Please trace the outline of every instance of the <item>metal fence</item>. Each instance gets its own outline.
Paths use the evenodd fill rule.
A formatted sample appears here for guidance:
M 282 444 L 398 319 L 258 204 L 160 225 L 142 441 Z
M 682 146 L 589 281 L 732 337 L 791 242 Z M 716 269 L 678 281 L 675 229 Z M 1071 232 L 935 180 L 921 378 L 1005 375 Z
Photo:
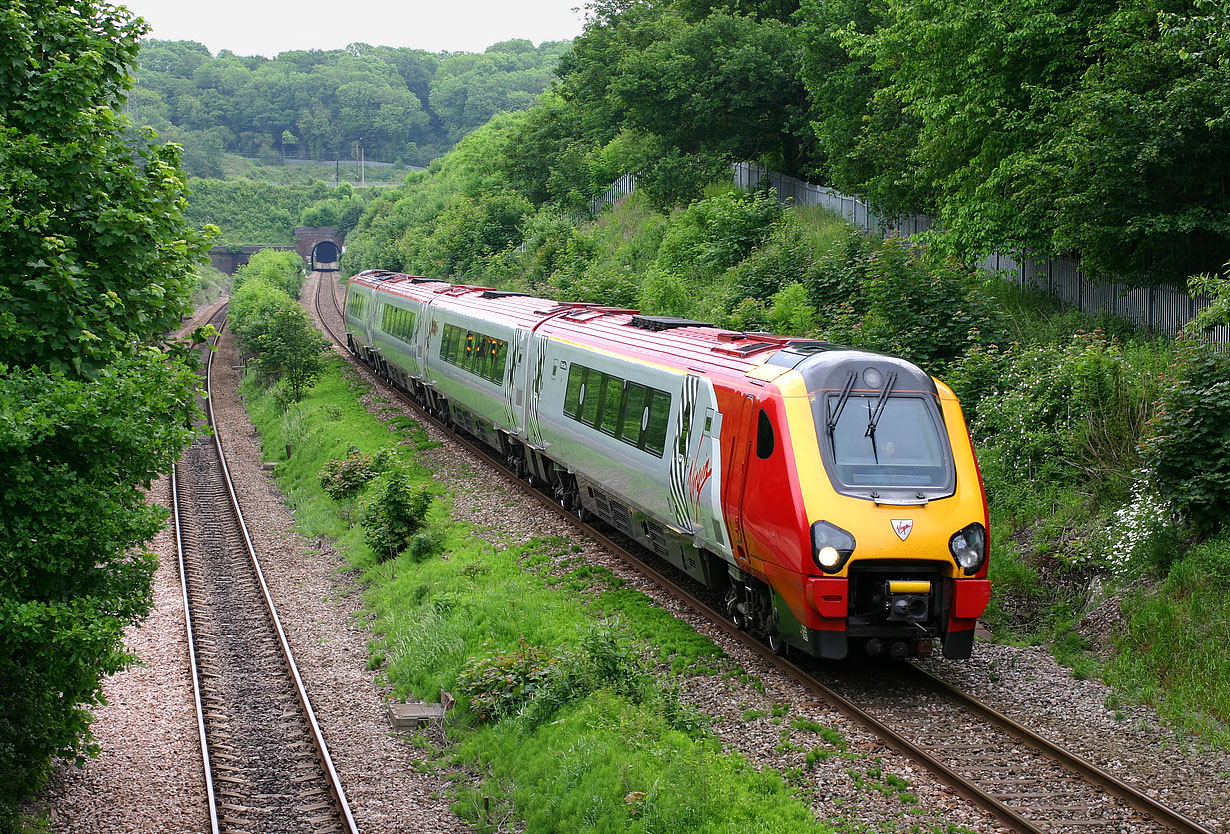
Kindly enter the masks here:
M 591 200 L 590 209 L 592 215 L 597 215 L 606 207 L 613 204 L 629 194 L 635 189 L 637 180 L 636 174 L 625 174 L 613 183 L 603 192 Z
M 1078 261 L 1071 259 L 1034 259 L 997 252 L 975 265 L 981 269 L 1010 277 L 1022 286 L 1031 285 L 1042 289 L 1083 312 L 1112 314 L 1131 320 L 1156 333 L 1174 336 L 1202 309 L 1211 302 L 1206 296 L 1194 298 L 1181 289 L 1167 286 L 1135 288 L 1114 281 L 1092 281 L 1082 273 Z M 882 222 L 861 199 L 777 173 L 751 163 L 737 163 L 732 166 L 736 184 L 741 188 L 772 187 L 781 201 L 825 207 L 864 230 L 909 237 L 932 228 L 933 219 L 925 215 L 912 215 Z M 1222 325 L 1211 333 L 1213 340 L 1222 343 L 1230 342 L 1230 326 Z

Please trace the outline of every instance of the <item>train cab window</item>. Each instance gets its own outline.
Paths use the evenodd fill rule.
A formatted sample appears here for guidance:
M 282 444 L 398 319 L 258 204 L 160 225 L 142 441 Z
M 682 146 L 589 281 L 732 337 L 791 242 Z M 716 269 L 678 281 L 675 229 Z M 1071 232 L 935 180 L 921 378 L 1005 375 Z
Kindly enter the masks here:
M 648 422 L 642 441 L 644 449 L 660 457 L 664 450 L 671 403 L 670 396 L 664 392 L 653 390 L 650 405 Z
M 759 412 L 757 431 L 756 455 L 760 460 L 768 459 L 773 453 L 775 446 L 775 435 L 772 423 L 763 407 Z
M 642 432 L 648 423 L 649 411 L 649 389 L 641 385 L 629 382 L 626 388 L 624 414 L 619 436 L 622 441 L 639 447 Z
M 604 382 L 603 387 L 604 393 L 599 426 L 600 430 L 612 436 L 616 436 L 620 423 L 620 416 L 624 387 L 624 381 L 618 378 L 604 375 Z

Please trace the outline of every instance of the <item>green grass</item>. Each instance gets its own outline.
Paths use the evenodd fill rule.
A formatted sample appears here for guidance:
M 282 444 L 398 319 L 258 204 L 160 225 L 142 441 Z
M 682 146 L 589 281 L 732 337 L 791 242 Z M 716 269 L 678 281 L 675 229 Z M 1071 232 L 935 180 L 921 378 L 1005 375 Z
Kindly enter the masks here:
M 1158 587 L 1134 592 L 1123 601 L 1127 627 L 1118 642 L 1116 655 L 1107 663 L 1106 679 L 1128 698 L 1155 705 L 1168 720 L 1181 729 L 1230 749 L 1230 610 L 1230 533 L 1226 533 L 1201 545 L 1173 566 L 1167 579 Z

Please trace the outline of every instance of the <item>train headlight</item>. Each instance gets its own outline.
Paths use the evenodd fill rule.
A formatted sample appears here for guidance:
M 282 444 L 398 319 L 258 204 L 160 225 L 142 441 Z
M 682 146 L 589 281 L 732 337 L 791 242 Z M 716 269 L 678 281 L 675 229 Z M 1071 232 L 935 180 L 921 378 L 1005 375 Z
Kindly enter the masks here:
M 982 567 L 986 556 L 987 544 L 986 531 L 982 524 L 975 522 L 962 529 L 950 539 L 950 550 L 955 560 L 966 575 L 973 575 Z
M 812 525 L 813 558 L 817 566 L 826 573 L 833 573 L 839 571 L 851 556 L 856 546 L 855 538 L 848 532 L 826 521 L 818 521 Z

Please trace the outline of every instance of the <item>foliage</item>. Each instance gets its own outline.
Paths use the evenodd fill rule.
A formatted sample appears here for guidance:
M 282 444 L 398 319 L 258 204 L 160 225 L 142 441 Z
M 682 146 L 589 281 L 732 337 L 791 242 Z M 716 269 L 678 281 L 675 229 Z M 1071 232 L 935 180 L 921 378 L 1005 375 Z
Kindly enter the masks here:
M 344 457 L 331 459 L 319 470 L 319 481 L 322 489 L 333 499 L 342 500 L 353 498 L 363 487 L 377 476 L 387 464 L 387 459 L 380 455 L 365 455 L 356 446 L 350 445 Z
M 457 690 L 480 721 L 493 721 L 514 714 L 547 685 L 552 665 L 559 663 L 558 658 L 551 657 L 544 649 L 529 645 L 522 637 L 511 651 L 499 651 L 486 644 L 487 654 L 470 659 L 462 668 L 457 677 Z
M 1182 729 L 1219 742 L 1223 746 L 1230 745 L 1230 654 L 1222 637 L 1230 626 L 1230 538 L 1225 533 L 1196 547 L 1173 566 L 1164 583 L 1155 588 L 1139 588 L 1129 593 L 1123 604 L 1125 623 L 1115 640 L 1117 651 L 1107 667 L 1107 680 L 1132 699 L 1151 703 Z
M 1230 504 L 1230 422 L 1225 418 L 1230 412 L 1230 356 L 1224 348 L 1193 341 L 1183 346 L 1177 378 L 1161 392 L 1159 409 L 1142 446 L 1151 483 L 1165 500 L 1170 501 L 1197 533 L 1207 536 L 1226 526 L 1226 509 Z
M 90 708 L 101 702 L 101 679 L 132 662 L 124 650 L 123 629 L 143 618 L 150 606 L 154 555 L 140 545 L 160 530 L 167 512 L 147 502 L 142 488 L 170 466 L 191 437 L 191 418 L 195 411 L 196 376 L 183 365 L 168 364 L 161 352 L 151 351 L 116 360 L 98 370 L 93 380 L 74 379 L 61 372 L 0 370 L 0 557 L 0 727 L 0 830 L 18 799 L 39 787 L 49 770 L 48 756 L 81 757 L 95 752 L 89 733 Z
M 831 341 L 891 353 L 911 360 L 931 372 L 940 374 L 978 340 L 995 340 L 998 327 L 996 311 L 983 297 L 979 284 L 969 270 L 915 248 L 899 238 L 889 238 L 878 244 L 853 239 L 827 253 L 810 282 L 814 296 L 832 301 L 822 309 L 820 334 Z
M 1210 296 L 1210 303 L 1199 311 L 1189 324 L 1187 329 L 1197 333 L 1207 333 L 1219 326 L 1230 325 L 1230 262 L 1228 262 L 1220 273 L 1193 276 L 1188 282 L 1188 291 L 1194 297 L 1205 295 Z
M 190 439 L 196 384 L 181 344 L 156 349 L 185 313 L 207 236 L 184 227 L 185 187 L 176 147 L 135 147 L 122 111 L 143 24 L 122 8 L 90 0 L 71 5 L 29 0 L 0 10 L 0 235 L 7 265 L 0 283 L 0 693 L 0 830 L 11 828 L 18 800 L 40 787 L 55 755 L 80 758 L 93 752 L 89 708 L 101 701 L 100 680 L 131 662 L 123 647 L 123 631 L 148 611 L 154 557 L 140 545 L 157 531 L 164 515 L 146 502 L 142 489 L 167 468 Z
M 219 177 L 223 150 L 276 162 L 289 154 L 332 159 L 355 159 L 359 142 L 366 157 L 422 165 L 497 112 L 526 109 L 549 84 L 553 67 L 567 43 L 546 42 L 537 47 L 524 40 L 493 44 L 484 54 L 432 53 L 421 50 L 353 44 L 343 50 L 286 51 L 272 59 L 237 56 L 225 50 L 215 56 L 196 42 L 148 40 L 141 43 L 139 83 L 131 99 L 132 120 L 151 125 L 184 146 L 195 174 Z
M 278 385 L 280 399 L 284 405 L 300 401 L 324 370 L 324 356 L 330 346 L 303 309 L 280 287 L 274 285 L 264 273 L 266 269 L 278 272 L 283 259 L 271 257 L 261 261 L 240 283 L 230 302 L 229 321 L 246 349 L 252 353 L 259 376 L 266 385 Z
M 8 9 L 0 17 L 0 228 L 8 268 L 0 282 L 0 362 L 15 367 L 37 366 L 89 375 L 151 334 L 177 327 L 192 288 L 193 271 L 207 236 L 184 229 L 185 191 L 175 148 L 129 149 L 122 134 L 128 125 L 119 110 L 130 80 L 125 67 L 134 57 L 142 25 L 121 9 L 92 1 L 73 14 L 50 2 L 32 2 Z
M 426 526 L 428 513 L 434 499 L 434 493 L 429 486 L 412 486 L 409 474 L 401 467 L 392 467 L 374 483 L 372 494 L 364 504 L 362 522 L 365 532 L 365 541 L 380 561 L 393 559 L 411 547 L 415 536 Z M 420 550 L 416 555 L 421 559 L 427 555 Z
M 1099 331 L 1075 333 L 1068 342 L 1045 345 L 1015 345 L 1001 352 L 993 347 L 972 351 L 957 367 L 956 376 L 967 395 L 983 390 L 981 398 L 971 402 L 976 415 L 971 427 L 977 441 L 1003 470 L 1003 478 L 1109 486 L 1112 490 L 1140 466 L 1137 449 L 1158 393 L 1159 371 L 1147 349 L 1124 345 Z
M 294 251 L 262 250 L 252 254 L 248 261 L 236 271 L 232 279 L 232 290 L 237 293 L 247 281 L 256 278 L 267 282 L 284 293 L 292 299 L 298 299 L 305 275 L 305 270 L 302 258 Z
M 335 190 L 319 182 L 308 185 L 277 185 L 239 180 L 195 179 L 189 180 L 190 192 L 186 220 L 193 225 L 213 224 L 220 229 L 218 243 L 236 245 L 273 245 L 294 246 L 294 229 L 304 212 L 317 203 L 335 197 L 343 186 Z

